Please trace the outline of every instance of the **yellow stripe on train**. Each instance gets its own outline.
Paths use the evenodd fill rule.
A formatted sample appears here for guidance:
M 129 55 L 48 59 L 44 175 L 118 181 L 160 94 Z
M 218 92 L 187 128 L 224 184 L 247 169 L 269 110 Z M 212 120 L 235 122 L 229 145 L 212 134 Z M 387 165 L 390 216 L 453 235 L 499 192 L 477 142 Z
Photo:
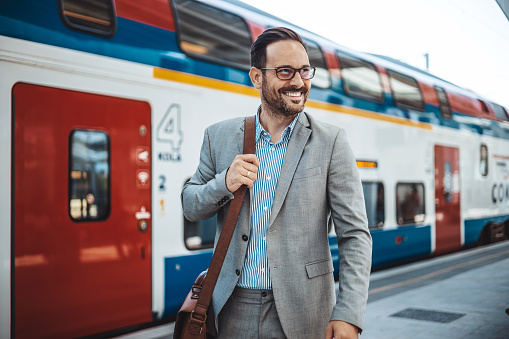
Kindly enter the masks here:
M 255 88 L 247 86 L 209 78 L 155 67 L 153 73 L 154 78 L 173 81 L 226 91 L 241 94 L 259 97 L 259 92 Z M 322 102 L 314 100 L 308 100 L 305 106 L 322 109 L 339 113 L 352 115 L 409 126 L 419 128 L 431 130 L 432 126 L 431 124 L 409 120 L 404 118 L 389 116 L 374 112 L 357 108 Z

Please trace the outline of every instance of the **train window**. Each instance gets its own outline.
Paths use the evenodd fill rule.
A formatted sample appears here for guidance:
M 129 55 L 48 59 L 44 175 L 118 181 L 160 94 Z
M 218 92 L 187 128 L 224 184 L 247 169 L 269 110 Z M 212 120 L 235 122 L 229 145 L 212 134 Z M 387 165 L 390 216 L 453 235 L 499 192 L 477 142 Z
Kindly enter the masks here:
M 71 28 L 77 30 L 104 36 L 112 36 L 115 31 L 116 23 L 113 2 L 113 0 L 60 0 L 59 3 L 61 17 L 65 24 Z
M 195 222 L 190 221 L 184 217 L 184 234 L 185 244 L 188 249 L 193 250 L 212 248 L 214 246 L 214 242 L 216 230 L 217 217 L 215 214 L 213 217 L 206 220 Z
M 399 225 L 422 223 L 425 218 L 424 191 L 424 185 L 420 183 L 398 183 L 396 189 L 397 221 Z
M 507 112 L 504 107 L 494 103 L 492 103 L 492 104 L 496 117 L 501 120 L 505 121 L 509 121 L 509 116 Z
M 382 102 L 384 98 L 384 94 L 379 73 L 377 71 L 374 65 L 363 60 L 342 53 L 337 55 L 340 63 L 342 81 L 344 90 L 347 95 L 377 102 Z
M 312 80 L 312 86 L 320 88 L 330 88 L 331 84 L 331 80 L 330 76 L 325 60 L 324 56 L 321 50 L 318 45 L 313 42 L 305 40 L 307 46 L 310 65 L 316 67 L 315 77 Z
M 384 187 L 382 183 L 376 182 L 362 182 L 365 203 L 368 221 L 369 228 L 378 228 L 383 227 L 385 219 L 384 194 Z
M 187 53 L 216 62 L 223 61 L 250 68 L 250 51 L 252 40 L 249 29 L 245 21 L 238 16 L 207 5 L 198 1 L 184 0 L 176 0 L 175 3 L 176 12 L 178 17 L 179 27 L 180 47 Z
M 484 114 L 489 115 L 490 113 L 488 108 L 485 102 L 481 100 L 478 100 L 481 106 L 482 112 Z
M 480 149 L 480 172 L 482 176 L 487 176 L 488 174 L 488 149 L 486 145 L 485 144 L 481 144 Z
M 402 108 L 407 108 L 422 111 L 424 110 L 424 103 L 421 91 L 416 80 L 409 76 L 388 69 L 388 75 L 389 73 L 391 87 L 393 92 L 395 105 Z
M 435 87 L 437 94 L 439 102 L 439 107 L 441 114 L 444 119 L 449 119 L 452 117 L 451 110 L 446 93 L 443 89 L 439 87 Z
M 70 135 L 69 142 L 69 213 L 71 218 L 76 221 L 88 221 L 103 220 L 108 217 L 110 210 L 110 141 L 108 136 L 105 132 L 88 130 L 73 130 Z

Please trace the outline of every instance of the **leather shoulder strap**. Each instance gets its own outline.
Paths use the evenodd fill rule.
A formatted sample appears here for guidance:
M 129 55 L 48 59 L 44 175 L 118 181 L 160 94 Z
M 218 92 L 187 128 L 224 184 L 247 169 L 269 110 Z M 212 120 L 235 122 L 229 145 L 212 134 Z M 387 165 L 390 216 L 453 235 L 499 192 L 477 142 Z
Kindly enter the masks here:
M 247 188 L 247 186 L 243 185 L 234 193 L 234 198 L 231 202 L 225 222 L 217 244 L 198 300 L 194 311 L 196 316 L 202 316 L 204 319 L 222 266 L 235 228 L 242 205 Z M 250 116 L 245 119 L 244 138 L 244 154 L 255 154 L 255 116 Z

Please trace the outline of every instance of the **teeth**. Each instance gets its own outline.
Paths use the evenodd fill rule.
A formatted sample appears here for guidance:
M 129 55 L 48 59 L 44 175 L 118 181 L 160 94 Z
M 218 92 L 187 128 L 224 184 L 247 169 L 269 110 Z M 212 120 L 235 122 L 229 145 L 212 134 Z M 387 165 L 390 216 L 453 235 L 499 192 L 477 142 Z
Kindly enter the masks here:
M 285 96 L 286 95 L 293 97 L 299 97 L 301 96 L 301 92 L 285 92 Z

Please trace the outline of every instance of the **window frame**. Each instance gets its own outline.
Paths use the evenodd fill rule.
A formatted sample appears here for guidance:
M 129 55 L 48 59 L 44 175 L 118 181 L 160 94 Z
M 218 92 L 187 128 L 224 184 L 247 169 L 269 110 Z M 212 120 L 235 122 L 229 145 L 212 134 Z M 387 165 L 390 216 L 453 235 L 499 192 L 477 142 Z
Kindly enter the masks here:
M 509 122 L 509 114 L 507 110 L 502 106 L 495 103 L 491 103 L 492 105 L 493 110 L 497 119 L 501 121 Z
M 184 245 L 189 251 L 193 251 L 208 250 L 213 249 L 215 241 L 217 230 L 217 213 L 210 218 L 204 220 L 200 220 L 196 222 L 190 222 L 182 213 L 183 221 L 183 225 L 182 223 L 183 230 L 182 234 L 184 238 L 182 238 Z M 193 247 L 188 245 L 188 239 L 193 236 L 189 236 L 189 232 L 188 229 L 190 225 L 194 225 L 198 228 L 202 224 L 206 222 L 210 222 L 212 219 L 215 223 L 213 230 L 214 235 L 212 239 L 212 243 L 206 243 L 206 245 L 200 244 L 200 246 Z M 188 183 L 191 178 L 190 178 L 185 181 L 184 187 Z
M 337 49 L 335 53 L 340 68 L 341 80 L 343 91 L 350 97 L 369 101 L 374 102 L 380 104 L 384 103 L 386 96 L 383 84 L 381 75 L 375 64 L 368 61 L 344 52 Z M 344 67 L 344 60 L 341 59 L 344 57 L 348 58 L 365 66 L 372 66 L 364 68 L 372 69 L 376 74 L 378 79 L 378 83 L 380 88 L 380 95 L 376 97 L 370 95 L 363 92 L 352 91 L 346 87 L 345 77 L 343 75 L 343 70 L 347 68 Z
M 249 71 L 251 67 L 248 61 L 248 65 L 241 64 L 236 62 L 202 54 L 192 52 L 182 47 L 182 45 L 185 41 L 182 40 L 182 33 L 181 22 L 182 22 L 177 5 L 177 1 L 171 1 L 171 4 L 174 15 L 176 26 L 176 32 L 178 44 L 180 51 L 184 54 L 191 58 L 198 60 L 209 62 L 215 64 L 229 67 L 234 68 L 245 71 Z M 234 17 L 238 18 L 240 22 L 242 22 L 245 27 L 245 32 L 247 32 L 249 36 L 249 50 L 253 40 L 250 28 L 246 20 L 239 15 L 217 7 L 214 7 L 206 3 L 200 2 L 194 2 L 201 6 L 210 8 L 218 12 L 222 12 Z M 247 56 L 249 61 L 250 55 L 248 51 Z
M 368 220 L 368 228 L 371 230 L 382 229 L 384 226 L 386 222 L 386 204 L 385 199 L 386 201 L 385 188 L 384 183 L 381 181 L 362 181 L 363 189 L 364 192 L 364 184 L 378 184 L 377 191 L 380 189 L 380 185 L 382 187 L 383 195 L 383 220 L 380 225 L 376 225 L 372 226 L 369 225 L 369 217 Z M 366 196 L 364 193 L 364 197 Z M 366 200 L 365 203 L 366 205 Z
M 68 141 L 68 182 L 67 180 L 68 188 L 68 195 L 67 199 L 68 205 L 68 213 L 69 217 L 72 221 L 77 223 L 86 222 L 102 222 L 110 218 L 112 205 L 111 202 L 112 189 L 111 188 L 111 137 L 106 131 L 102 130 L 82 128 L 73 128 L 69 134 Z M 107 184 L 108 188 L 106 196 L 106 200 L 108 203 L 107 207 L 107 211 L 103 217 L 95 219 L 88 218 L 84 218 L 78 219 L 74 218 L 71 213 L 71 203 L 73 191 L 72 179 L 73 163 L 73 137 L 74 133 L 79 131 L 80 132 L 92 132 L 103 133 L 106 137 L 107 142 L 107 146 L 106 150 L 108 153 L 107 161 L 108 167 L 108 171 Z
M 425 104 L 423 94 L 418 81 L 413 77 L 408 75 L 391 69 L 387 69 L 387 74 L 388 76 L 394 103 L 396 107 L 403 109 L 408 109 L 423 112 L 425 111 Z M 414 88 L 417 88 L 420 95 L 420 106 L 415 106 L 400 102 L 398 98 L 397 92 L 395 91 L 392 83 L 393 79 L 393 75 L 397 75 L 407 79 L 414 83 Z
M 332 81 L 330 71 L 326 61 L 325 56 L 322 49 L 319 44 L 311 40 L 304 38 L 303 39 L 303 40 L 308 50 L 308 57 L 310 53 L 310 48 L 312 48 L 316 49 L 319 53 L 321 57 L 321 61 L 325 67 L 326 68 L 319 67 L 310 60 L 310 66 L 316 67 L 317 71 L 320 69 L 324 69 L 326 71 L 327 75 L 327 81 L 328 85 L 326 86 L 320 86 L 320 84 L 316 84 L 314 81 L 316 77 L 316 73 L 315 72 L 315 77 L 311 80 L 312 86 L 313 87 L 323 89 L 330 89 L 332 86 Z
M 396 202 L 396 220 L 398 227 L 404 227 L 422 224 L 425 222 L 426 218 L 426 193 L 425 186 L 423 182 L 397 182 L 396 185 L 395 189 L 396 196 L 395 194 Z M 400 208 L 398 202 L 398 188 L 402 185 L 414 185 L 421 186 L 422 188 L 422 201 L 423 219 L 422 221 L 418 221 L 410 222 L 400 222 Z M 418 214 L 415 214 L 414 219 L 415 217 Z
M 488 147 L 486 144 L 482 143 L 480 146 L 480 150 L 479 167 L 481 177 L 487 177 L 489 173 L 489 152 Z M 480 166 L 483 164 L 483 160 L 485 160 L 485 166 L 483 171 L 483 168 Z M 483 159 L 483 148 L 485 151 L 485 159 Z
M 437 98 L 439 103 L 439 108 L 441 116 L 443 119 L 450 120 L 452 117 L 452 108 L 451 108 L 447 94 L 444 88 L 438 86 L 434 86 L 437 94 Z M 448 111 L 448 113 L 443 112 L 445 107 Z M 440 95 L 441 92 L 443 95 L 443 97 L 444 101 Z
M 94 35 L 106 38 L 110 38 L 114 36 L 116 32 L 117 26 L 117 19 L 114 1 L 112 0 L 103 0 L 110 3 L 110 12 L 109 14 L 111 18 L 111 26 L 109 30 L 102 30 L 75 23 L 69 20 L 67 15 L 64 12 L 64 3 L 66 0 L 58 0 L 59 14 L 61 19 L 67 27 L 73 30 L 80 32 Z

